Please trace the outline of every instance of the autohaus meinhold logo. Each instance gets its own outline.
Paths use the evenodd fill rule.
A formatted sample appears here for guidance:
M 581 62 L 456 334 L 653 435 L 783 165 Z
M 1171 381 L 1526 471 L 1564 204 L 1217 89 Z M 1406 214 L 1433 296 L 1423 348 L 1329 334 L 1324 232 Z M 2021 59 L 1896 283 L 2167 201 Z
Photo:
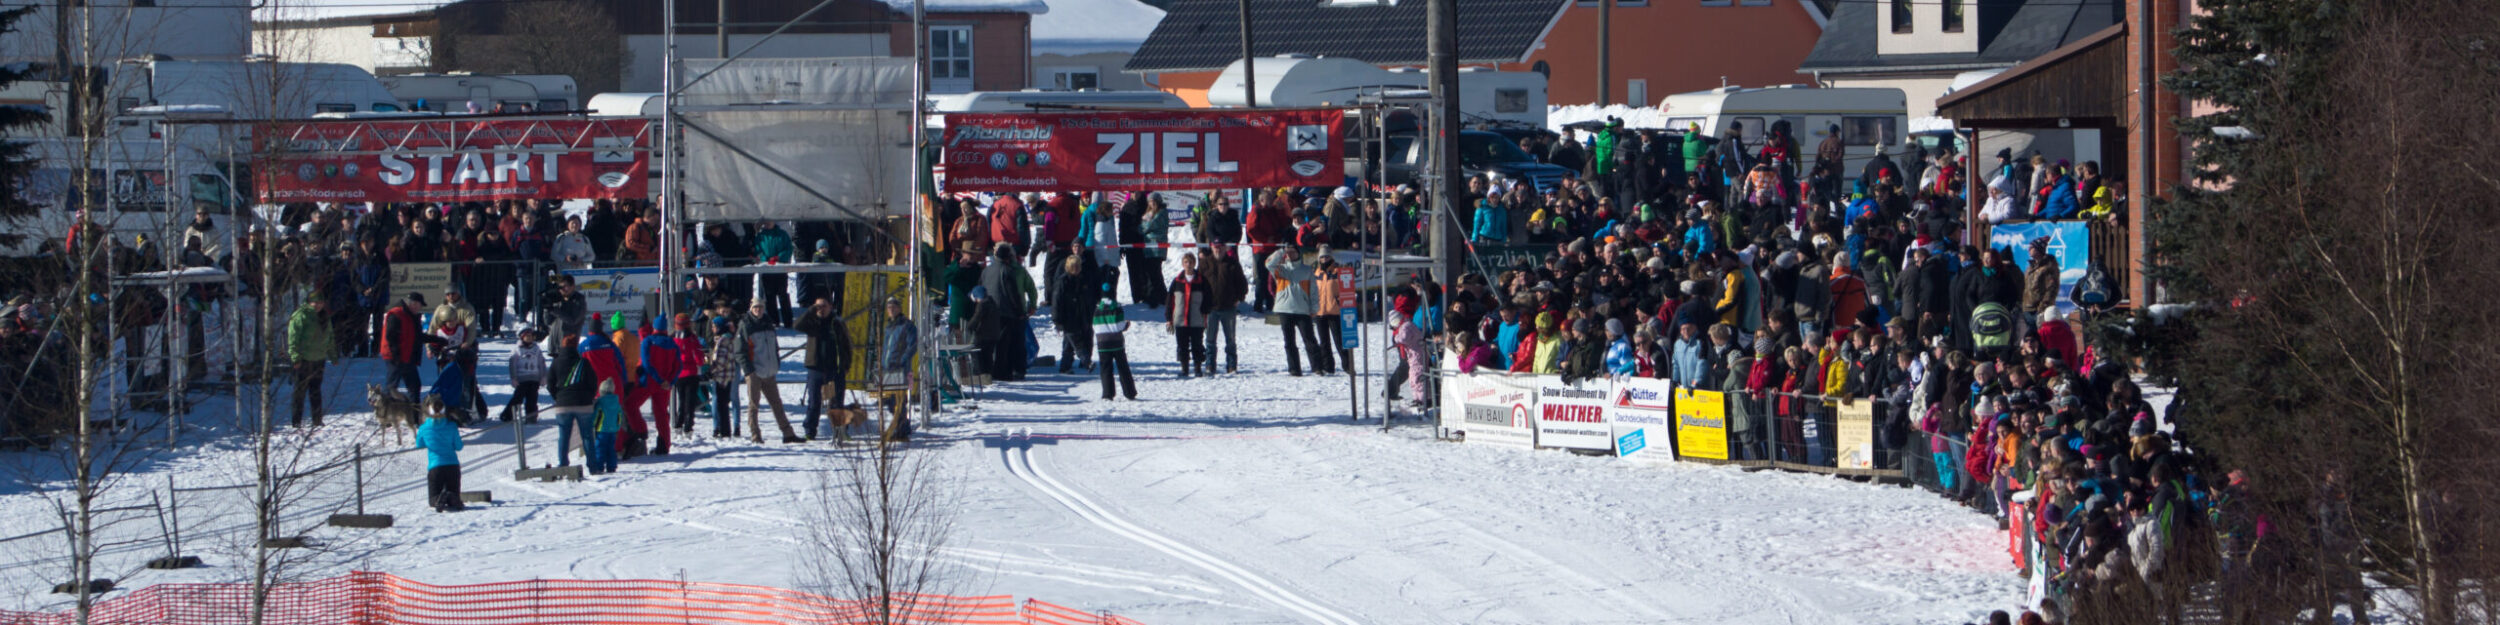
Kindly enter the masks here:
M 1038 142 L 1051 140 L 1054 127 L 1047 125 L 1009 126 L 1001 127 L 979 126 L 960 126 L 949 145 L 954 146 L 968 141 L 983 142 L 999 141 L 1018 142 Z

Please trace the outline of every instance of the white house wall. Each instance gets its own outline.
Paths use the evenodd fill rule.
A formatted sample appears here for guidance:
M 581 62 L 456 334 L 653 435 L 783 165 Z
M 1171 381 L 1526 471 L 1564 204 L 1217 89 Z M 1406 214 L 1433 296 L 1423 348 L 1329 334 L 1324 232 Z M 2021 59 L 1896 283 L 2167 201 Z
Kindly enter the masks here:
M 890 36 L 884 33 L 863 34 L 784 34 L 768 40 L 745 58 L 800 58 L 886 56 L 891 55 Z M 622 92 L 657 92 L 663 90 L 663 61 L 665 53 L 665 39 L 662 34 L 624 36 L 628 59 L 620 82 Z M 681 34 L 678 38 L 680 58 L 710 58 L 716 55 L 717 40 L 710 36 L 690 36 Z M 735 54 L 762 39 L 762 35 L 733 35 L 729 39 L 729 53 Z
M 286 62 L 319 62 L 349 64 L 374 72 L 380 68 L 377 50 L 381 43 L 394 41 L 373 37 L 373 27 L 368 23 L 313 26 L 264 26 L 253 38 L 254 53 L 269 55 Z

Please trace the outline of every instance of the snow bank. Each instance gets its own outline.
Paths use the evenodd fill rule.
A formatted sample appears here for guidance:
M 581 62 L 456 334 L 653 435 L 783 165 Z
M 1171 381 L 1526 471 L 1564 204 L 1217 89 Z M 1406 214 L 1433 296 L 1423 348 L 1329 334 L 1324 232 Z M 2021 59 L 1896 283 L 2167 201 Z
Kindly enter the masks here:
M 1048 0 L 1048 13 L 1035 15 L 1032 26 L 1032 53 L 1073 55 L 1105 52 L 1134 52 L 1147 38 L 1165 15 L 1164 11 L 1134 0 Z
M 1628 129 L 1664 129 L 1666 117 L 1662 111 L 1654 107 L 1634 107 L 1620 104 L 1601 107 L 1590 104 L 1549 106 L 1548 128 L 1560 134 L 1565 125 L 1578 122 L 1601 120 L 1611 117 L 1621 118 Z

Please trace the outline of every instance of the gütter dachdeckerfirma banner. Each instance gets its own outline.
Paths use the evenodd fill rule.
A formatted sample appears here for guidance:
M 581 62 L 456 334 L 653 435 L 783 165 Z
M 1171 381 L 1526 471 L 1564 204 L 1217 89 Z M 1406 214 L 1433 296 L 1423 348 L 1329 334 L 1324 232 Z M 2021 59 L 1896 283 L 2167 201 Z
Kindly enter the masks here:
M 959 113 L 947 115 L 943 146 L 949 192 L 983 192 L 1151 190 L 1199 190 L 1223 188 L 1337 186 L 1343 184 L 1342 138 L 1337 136 L 1343 111 L 1304 109 L 1225 111 L 1202 110 L 1041 113 Z
M 397 202 L 448 202 L 514 199 L 640 199 L 648 197 L 649 120 L 518 120 L 464 119 L 456 120 L 306 122 L 281 124 L 258 137 L 265 171 L 261 193 L 262 201 Z

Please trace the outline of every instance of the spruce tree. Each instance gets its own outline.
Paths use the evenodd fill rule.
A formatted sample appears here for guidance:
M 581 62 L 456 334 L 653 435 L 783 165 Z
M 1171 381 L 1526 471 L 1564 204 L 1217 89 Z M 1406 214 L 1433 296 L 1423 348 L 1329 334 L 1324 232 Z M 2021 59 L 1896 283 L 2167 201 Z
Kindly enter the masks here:
M 0 225 L 17 223 L 34 215 L 40 208 L 28 195 L 28 188 L 37 165 L 30 143 L 6 140 L 43 124 L 49 119 L 49 113 L 39 107 L 17 106 L 0 106 Z M 0 37 L 16 36 L 18 22 L 41 5 L 30 5 L 14 9 L 0 11 Z M 39 68 L 23 64 L 0 64 L 0 91 L 24 79 Z M 23 241 L 24 235 L 0 232 L 0 246 L 15 245 Z
M 2148 206 L 2149 272 L 2174 302 L 2189 304 L 2190 343 L 2178 351 L 2179 398 L 2166 415 L 2193 451 L 2206 485 L 2223 485 L 2227 471 L 2246 478 L 2213 517 L 2245 582 L 2220 586 L 2223 622 L 2283 622 L 2368 602 L 2372 586 L 2411 594 L 2418 623 L 2454 622 L 2460 581 L 2492 571 L 2500 560 L 2475 547 L 2500 536 L 2485 518 L 2500 500 L 2478 494 L 2500 489 L 2489 447 L 2499 443 L 2481 376 L 2500 363 L 2500 350 L 2484 334 L 2500 317 L 2487 294 L 2500 291 L 2500 268 L 2482 259 L 2500 232 L 2500 178 L 2487 174 L 2500 148 L 2478 136 L 2500 109 L 2486 94 L 2500 91 L 2489 48 L 2500 44 L 2500 23 L 2485 0 L 2203 0 L 2190 26 L 2175 33 L 2180 69 L 2162 80 L 2175 93 L 2213 106 L 2213 112 L 2175 120 L 2191 151 L 2192 181 Z M 2211 578 L 2213 549 L 2172 549 L 2169 592 Z M 2132 602 L 2115 595 L 2083 598 L 2085 622 L 2147 622 L 2176 612 L 2125 614 Z M 2258 518 L 2271 525 L 2270 538 L 2250 552 Z

